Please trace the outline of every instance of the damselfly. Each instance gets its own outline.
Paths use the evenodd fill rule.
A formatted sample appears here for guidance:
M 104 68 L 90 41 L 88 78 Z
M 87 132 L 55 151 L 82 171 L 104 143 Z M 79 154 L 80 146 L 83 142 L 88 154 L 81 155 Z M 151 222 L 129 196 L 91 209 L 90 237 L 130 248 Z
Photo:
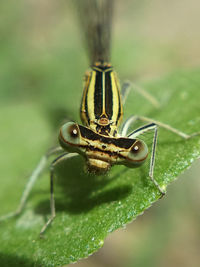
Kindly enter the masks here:
M 19 214 L 23 209 L 31 189 L 47 163 L 47 159 L 52 155 L 60 154 L 51 164 L 50 169 L 51 216 L 40 232 L 42 234 L 55 217 L 55 206 L 53 184 L 55 166 L 61 161 L 80 155 L 85 158 L 87 171 L 97 174 L 105 174 L 113 165 L 120 164 L 130 167 L 139 167 L 145 162 L 148 156 L 148 148 L 144 141 L 137 137 L 149 131 L 154 131 L 150 160 L 149 177 L 162 196 L 165 194 L 164 188 L 159 185 L 154 177 L 155 156 L 157 140 L 157 130 L 159 126 L 176 134 L 185 139 L 190 138 L 200 133 L 188 135 L 166 124 L 141 116 L 133 116 L 128 119 L 120 129 L 119 127 L 122 120 L 123 112 L 122 104 L 125 100 L 127 92 L 127 84 L 123 86 L 120 94 L 120 85 L 116 74 L 110 62 L 110 37 L 113 0 L 85 0 L 83 1 L 77 1 L 80 19 L 88 48 L 91 65 L 91 70 L 85 75 L 85 83 L 80 110 L 81 118 L 83 125 L 80 125 L 74 122 L 68 122 L 63 125 L 60 130 L 59 139 L 60 146 L 50 150 L 41 160 L 29 179 L 29 181 L 22 196 L 18 209 L 0 218 L 1 221 Z M 128 134 L 130 127 L 137 119 L 148 123 Z

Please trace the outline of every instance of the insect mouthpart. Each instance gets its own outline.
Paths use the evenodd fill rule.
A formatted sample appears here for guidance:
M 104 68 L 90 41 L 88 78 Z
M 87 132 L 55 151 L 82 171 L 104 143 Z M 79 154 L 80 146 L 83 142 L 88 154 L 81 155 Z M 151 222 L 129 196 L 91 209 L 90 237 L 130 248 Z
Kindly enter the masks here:
M 91 173 L 98 175 L 104 174 L 110 169 L 111 165 L 110 163 L 101 159 L 95 158 L 88 158 L 87 162 L 87 166 L 86 167 L 88 172 Z

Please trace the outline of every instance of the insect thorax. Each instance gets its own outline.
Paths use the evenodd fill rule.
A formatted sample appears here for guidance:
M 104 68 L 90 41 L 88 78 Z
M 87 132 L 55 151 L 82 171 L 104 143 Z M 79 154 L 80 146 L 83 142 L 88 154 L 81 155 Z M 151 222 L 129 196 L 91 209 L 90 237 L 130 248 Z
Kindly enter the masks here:
M 118 127 L 122 118 L 123 113 L 120 92 L 120 88 L 118 78 L 111 65 L 107 63 L 95 63 L 92 67 L 90 72 L 87 73 L 85 77 L 85 83 L 81 106 L 80 111 L 81 117 L 83 124 L 89 127 L 94 131 L 101 134 L 111 136 L 116 136 Z

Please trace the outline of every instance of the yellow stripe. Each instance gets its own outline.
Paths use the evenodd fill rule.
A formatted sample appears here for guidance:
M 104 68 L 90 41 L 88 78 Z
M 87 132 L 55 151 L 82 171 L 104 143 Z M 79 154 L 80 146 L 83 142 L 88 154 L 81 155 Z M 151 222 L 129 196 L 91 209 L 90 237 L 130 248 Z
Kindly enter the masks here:
M 81 119 L 84 125 L 88 125 L 88 119 L 86 115 L 86 96 L 88 89 L 89 83 L 90 85 L 90 81 L 91 71 L 90 73 L 86 73 L 85 78 L 85 82 L 83 94 L 82 98 L 81 107 Z
M 120 124 L 123 117 L 123 109 L 121 96 L 120 89 L 120 83 L 118 78 L 115 72 L 116 87 L 117 85 L 118 91 L 118 98 L 120 105 L 120 109 L 121 111 L 120 112 L 121 114 L 119 118 L 118 119 L 117 125 L 119 125 Z
M 112 87 L 113 101 L 113 112 L 112 121 L 115 122 L 116 122 L 118 116 L 119 108 L 119 103 L 118 84 L 116 82 L 116 75 L 113 71 L 111 74 L 110 72 L 111 78 Z
M 94 109 L 94 95 L 95 87 L 96 75 L 96 71 L 92 71 L 91 76 L 90 84 L 89 84 L 87 97 L 86 102 L 87 100 L 88 109 L 88 113 L 90 117 L 90 120 L 93 121 L 95 120 Z

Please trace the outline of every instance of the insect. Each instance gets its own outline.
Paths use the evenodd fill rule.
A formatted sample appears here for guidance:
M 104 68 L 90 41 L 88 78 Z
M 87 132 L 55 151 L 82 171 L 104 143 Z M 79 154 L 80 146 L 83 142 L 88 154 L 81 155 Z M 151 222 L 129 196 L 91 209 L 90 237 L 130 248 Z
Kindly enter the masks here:
M 148 148 L 144 141 L 138 137 L 149 131 L 154 131 L 152 143 L 152 150 L 150 158 L 149 177 L 162 196 L 165 194 L 164 189 L 159 185 L 154 177 L 155 156 L 157 141 L 158 127 L 162 127 L 176 134 L 185 139 L 195 136 L 200 133 L 188 135 L 166 124 L 141 116 L 131 116 L 120 129 L 123 113 L 123 103 L 127 94 L 127 84 L 123 85 L 120 92 L 120 84 L 117 76 L 110 62 L 110 40 L 113 0 L 85 0 L 83 1 L 77 1 L 78 9 L 80 13 L 80 18 L 88 48 L 91 65 L 91 70 L 85 75 L 85 84 L 80 109 L 80 114 L 83 125 L 80 125 L 74 122 L 67 122 L 61 127 L 59 135 L 59 146 L 48 151 L 42 158 L 30 177 L 17 210 L 1 217 L 0 220 L 4 220 L 20 214 L 23 209 L 30 192 L 35 182 L 45 167 L 50 156 L 57 155 L 50 167 L 50 191 L 51 197 L 50 201 L 51 207 L 51 214 L 50 218 L 39 233 L 42 235 L 53 220 L 55 216 L 55 206 L 53 184 L 55 166 L 61 161 L 80 155 L 85 158 L 87 171 L 97 174 L 105 174 L 114 165 L 120 164 L 133 168 L 141 166 L 146 160 L 148 156 Z M 143 126 L 127 134 L 130 128 L 137 119 L 147 123 Z

